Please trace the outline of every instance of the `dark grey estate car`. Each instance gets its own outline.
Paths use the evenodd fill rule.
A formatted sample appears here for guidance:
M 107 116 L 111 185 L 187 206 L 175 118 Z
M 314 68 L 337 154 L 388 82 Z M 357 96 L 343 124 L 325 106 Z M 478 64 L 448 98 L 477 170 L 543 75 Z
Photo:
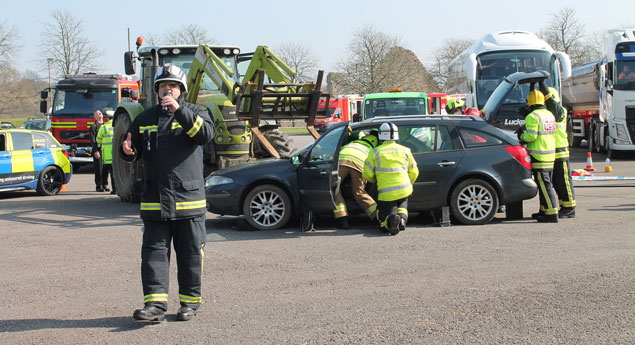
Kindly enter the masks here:
M 487 223 L 493 218 L 500 205 L 507 205 L 508 210 L 513 210 L 522 217 L 522 201 L 534 197 L 538 191 L 531 175 L 529 153 L 513 138 L 479 118 L 470 116 L 438 115 L 390 117 L 399 129 L 399 143 L 410 148 L 418 164 L 420 174 L 414 185 L 414 192 L 409 200 L 408 207 L 411 212 L 434 211 L 448 205 L 454 219 L 460 223 L 475 225 Z M 375 118 L 368 121 L 354 124 L 344 123 L 334 127 L 315 142 L 295 152 L 288 158 L 262 160 L 216 171 L 206 178 L 206 194 L 208 211 L 224 215 L 243 215 L 251 226 L 258 229 L 276 229 L 284 226 L 305 207 L 317 214 L 331 215 L 334 208 L 334 192 L 338 186 L 337 161 L 339 149 L 350 140 L 357 138 L 359 132 L 376 129 L 387 119 Z M 343 181 L 341 185 L 349 210 L 359 210 L 350 196 L 349 181 Z M 369 190 L 372 196 L 375 185 L 369 184 Z

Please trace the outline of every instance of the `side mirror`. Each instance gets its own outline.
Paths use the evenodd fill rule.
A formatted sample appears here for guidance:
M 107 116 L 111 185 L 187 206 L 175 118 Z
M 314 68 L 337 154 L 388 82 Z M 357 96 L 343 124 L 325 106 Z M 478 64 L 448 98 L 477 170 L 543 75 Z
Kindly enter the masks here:
M 357 113 L 353 115 L 353 122 L 359 122 L 361 119 L 361 117 L 359 113 Z
M 42 100 L 41 102 L 40 100 L 40 113 L 47 113 L 48 111 L 48 105 L 46 100 Z
M 138 100 L 139 98 L 139 94 L 138 90 L 131 90 L 130 94 L 130 98 L 134 100 Z
M 131 92 L 130 88 L 122 88 L 121 91 L 121 98 L 129 98 L 130 96 L 130 90 Z
M 134 53 L 133 51 L 129 51 L 124 53 L 124 61 L 125 73 L 128 75 L 132 75 L 136 74 L 136 66 Z
M 48 99 L 48 91 L 44 90 L 46 91 L 41 91 L 40 96 L 40 98 L 44 100 Z

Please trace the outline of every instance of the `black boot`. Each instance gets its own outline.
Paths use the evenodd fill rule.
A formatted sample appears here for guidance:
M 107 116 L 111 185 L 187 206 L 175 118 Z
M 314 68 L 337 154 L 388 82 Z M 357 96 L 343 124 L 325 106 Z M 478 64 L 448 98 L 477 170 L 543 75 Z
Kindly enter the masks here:
M 103 187 L 103 191 L 105 192 L 109 192 L 110 190 L 105 184 Z
M 575 209 L 573 208 L 566 208 L 562 207 L 558 213 L 558 218 L 575 218 Z
M 397 215 L 390 215 L 388 221 L 389 230 L 390 235 L 394 235 L 398 234 L 400 230 L 399 226 L 401 217 Z
M 405 231 L 406 229 L 406 222 L 404 218 L 401 218 L 400 221 L 399 226 L 399 230 L 401 231 Z
M 193 318 L 196 314 L 196 310 L 189 307 L 181 306 L 183 307 L 180 307 L 176 315 L 176 320 L 179 321 L 187 321 Z
M 348 217 L 340 217 L 342 218 L 337 218 L 337 229 L 349 229 Z
M 165 312 L 161 309 L 154 306 L 147 305 L 142 309 L 136 309 L 133 315 L 134 319 L 138 320 L 153 321 L 163 321 L 165 318 L 164 314 Z
M 537 218 L 541 216 L 545 216 L 544 213 L 544 212 L 540 211 L 536 213 L 534 213 L 531 215 L 532 219 L 539 219 Z
M 537 221 L 540 223 L 558 223 L 558 215 L 556 214 L 552 215 L 542 215 L 537 217 Z
M 96 188 L 96 192 L 102 192 L 104 191 L 102 186 L 97 186 Z

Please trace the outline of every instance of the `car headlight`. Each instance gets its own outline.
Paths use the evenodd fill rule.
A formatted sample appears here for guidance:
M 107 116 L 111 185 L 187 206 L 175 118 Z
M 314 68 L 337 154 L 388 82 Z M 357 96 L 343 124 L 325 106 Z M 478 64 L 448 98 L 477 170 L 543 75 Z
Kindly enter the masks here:
M 223 176 L 211 176 L 206 179 L 205 183 L 205 187 L 218 186 L 216 185 L 228 184 L 233 183 L 233 179 Z

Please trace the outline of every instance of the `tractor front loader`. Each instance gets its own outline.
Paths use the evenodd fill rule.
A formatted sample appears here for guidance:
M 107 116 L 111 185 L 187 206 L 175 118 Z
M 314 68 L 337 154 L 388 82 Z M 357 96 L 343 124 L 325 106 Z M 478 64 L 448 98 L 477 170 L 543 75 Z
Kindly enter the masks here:
M 287 135 L 279 131 L 277 121 L 285 119 L 304 120 L 309 133 L 316 139 L 319 135 L 312 126 L 316 117 L 326 115 L 325 110 L 318 111 L 318 103 L 322 97 L 328 102 L 329 95 L 321 92 L 323 71 L 319 71 L 316 82 L 303 82 L 299 76 L 265 46 L 258 46 L 254 53 L 240 54 L 239 48 L 202 45 L 196 46 L 173 46 L 141 48 L 137 42 L 138 57 L 132 51 L 125 54 L 126 74 L 135 74 L 135 60 L 141 61 L 141 95 L 139 103 L 121 103 L 115 112 L 115 129 L 113 141 L 113 171 L 120 199 L 137 203 L 144 169 L 141 162 L 130 164 L 120 158 L 118 149 L 130 124 L 141 111 L 157 104 L 158 98 L 152 86 L 154 74 L 163 63 L 172 63 L 187 72 L 188 92 L 185 96 L 185 101 L 203 106 L 208 110 L 216 128 L 215 139 L 205 147 L 205 177 L 213 171 L 251 160 L 272 157 L 278 158 L 288 156 L 295 148 Z M 250 61 L 243 78 L 238 72 L 238 65 Z

